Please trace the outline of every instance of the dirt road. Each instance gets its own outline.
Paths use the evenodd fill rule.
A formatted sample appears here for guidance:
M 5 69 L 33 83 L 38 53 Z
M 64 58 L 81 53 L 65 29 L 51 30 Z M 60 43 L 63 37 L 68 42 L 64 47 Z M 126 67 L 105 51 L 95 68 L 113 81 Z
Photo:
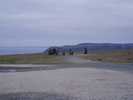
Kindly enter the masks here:
M 14 69 L 16 71 L 10 72 L 11 71 L 3 72 L 1 70 L 0 77 L 0 100 L 133 100 L 133 68 L 132 64 L 124 65 L 119 65 L 106 63 L 92 62 L 84 62 L 83 64 L 82 60 L 80 63 L 67 64 L 55 65 L 49 66 L 51 65 L 30 65 L 24 66 L 30 69 L 28 70 L 23 70 L 25 69 L 19 70 L 15 68 L 20 66 L 2 66 L 4 67 L 0 66 L 8 70 L 9 67 Z M 72 58 L 76 63 L 78 60 L 75 61 L 75 58 Z M 21 64 L 21 66 L 23 69 L 24 67 Z M 39 71 L 38 69 L 39 67 L 40 69 Z

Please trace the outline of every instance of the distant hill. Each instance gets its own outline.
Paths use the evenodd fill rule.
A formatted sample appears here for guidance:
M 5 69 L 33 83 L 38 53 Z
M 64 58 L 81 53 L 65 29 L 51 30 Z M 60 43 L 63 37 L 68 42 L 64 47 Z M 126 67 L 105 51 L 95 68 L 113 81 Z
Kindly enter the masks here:
M 126 50 L 133 49 L 133 43 L 123 44 L 108 43 L 83 43 L 75 45 L 60 46 L 59 47 L 57 46 L 48 48 L 45 52 L 46 54 L 50 48 L 56 48 L 59 52 L 63 52 L 63 51 L 67 52 L 71 49 L 75 52 L 83 52 L 84 48 L 87 48 L 89 50 L 87 51 L 91 53 L 100 52 L 107 52 L 119 50 Z

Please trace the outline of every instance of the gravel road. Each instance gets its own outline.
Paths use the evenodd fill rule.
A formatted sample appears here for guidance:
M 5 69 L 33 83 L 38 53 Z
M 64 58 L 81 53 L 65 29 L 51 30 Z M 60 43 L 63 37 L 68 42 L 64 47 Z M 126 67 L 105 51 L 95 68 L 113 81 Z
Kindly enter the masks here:
M 32 65 L 27 66 L 27 67 L 32 69 L 31 70 L 21 71 L 16 69 L 14 72 L 7 71 L 8 72 L 0 72 L 0 100 L 133 100 L 133 68 L 132 64 L 125 65 L 104 63 L 93 62 L 89 62 L 87 63 L 75 64 L 71 64 L 51 65 L 53 66 L 47 65 L 42 66 L 36 65 L 32 66 Z M 18 66 L 2 66 L 1 64 L 1 67 L 6 69 L 7 70 L 9 67 L 14 69 Z M 33 67 L 36 68 L 43 68 L 39 70 L 32 70 Z M 21 66 L 23 69 L 22 65 Z

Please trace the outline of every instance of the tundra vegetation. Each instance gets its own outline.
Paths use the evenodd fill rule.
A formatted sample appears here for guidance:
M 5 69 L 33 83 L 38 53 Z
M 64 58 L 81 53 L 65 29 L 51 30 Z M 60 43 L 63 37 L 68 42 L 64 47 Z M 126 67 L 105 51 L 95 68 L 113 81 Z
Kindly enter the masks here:
M 55 53 L 55 55 L 51 55 L 50 53 L 50 55 L 43 53 L 29 54 L 25 54 L 9 55 L 4 55 L 0 56 L 0 64 L 58 64 L 65 63 L 65 61 L 63 59 L 68 56 L 76 56 L 86 60 L 99 61 L 103 62 L 120 63 L 133 63 L 133 49 L 127 50 L 122 51 L 124 50 L 119 51 L 121 50 L 116 51 L 118 50 L 111 52 L 102 52 L 88 53 L 86 49 L 85 50 L 83 53 L 74 53 L 71 49 L 70 52 L 62 52 L 61 54 Z
M 122 51 L 117 50 L 112 52 L 104 52 L 94 53 L 90 53 L 86 55 L 80 55 L 81 58 L 90 60 L 95 61 L 109 62 L 114 63 L 133 63 L 133 49 L 129 49 L 131 50 L 120 50 Z

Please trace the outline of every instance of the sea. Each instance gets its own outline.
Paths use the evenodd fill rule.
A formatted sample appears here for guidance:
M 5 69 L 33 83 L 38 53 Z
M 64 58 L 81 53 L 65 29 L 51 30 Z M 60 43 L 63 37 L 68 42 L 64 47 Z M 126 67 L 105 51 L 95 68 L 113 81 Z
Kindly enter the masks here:
M 41 53 L 45 51 L 48 47 L 0 47 L 0 55 L 9 55 L 22 54 L 36 53 Z

